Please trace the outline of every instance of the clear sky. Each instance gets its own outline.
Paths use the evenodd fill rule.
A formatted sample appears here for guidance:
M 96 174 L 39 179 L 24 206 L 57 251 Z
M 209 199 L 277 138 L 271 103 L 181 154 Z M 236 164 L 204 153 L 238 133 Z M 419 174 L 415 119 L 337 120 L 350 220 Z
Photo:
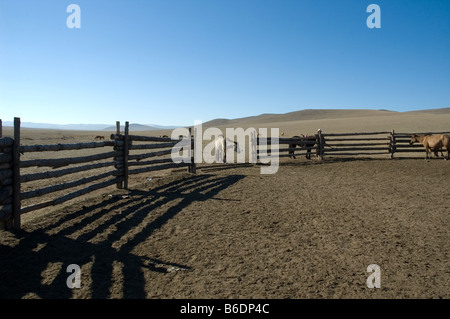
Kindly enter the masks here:
M 450 107 L 450 0 L 442 0 L 147 0 L 0 0 L 0 118 L 6 121 L 20 116 L 23 122 L 114 124 L 116 120 L 145 124 L 174 125 L 193 125 L 195 119 L 206 121 L 216 118 L 234 118 L 270 113 L 283 113 L 305 109 L 324 108 L 409 110 Z M 367 6 L 373 3 L 381 7 L 381 29 L 369 29 L 365 23 L 370 14 L 366 12 Z M 65 11 L 71 3 L 79 5 L 81 12 L 81 28 L 68 29 L 66 21 L 71 13 Z

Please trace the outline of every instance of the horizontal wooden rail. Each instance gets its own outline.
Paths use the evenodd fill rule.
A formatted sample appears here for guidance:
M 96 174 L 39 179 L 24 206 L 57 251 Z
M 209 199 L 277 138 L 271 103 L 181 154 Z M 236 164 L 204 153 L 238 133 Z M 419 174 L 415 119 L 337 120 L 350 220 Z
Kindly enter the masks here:
M 178 142 L 182 140 L 183 139 L 172 139 L 168 137 L 167 138 L 163 137 L 148 136 L 144 136 L 128 135 L 129 140 L 132 141 L 142 141 L 161 142 L 172 142 L 176 141 Z M 126 136 L 119 134 L 111 134 L 110 138 L 113 140 L 124 140 Z
M 20 149 L 21 153 L 36 152 L 58 151 L 77 150 L 84 149 L 101 148 L 107 146 L 115 146 L 117 145 L 116 141 L 106 141 L 102 142 L 93 142 L 85 143 L 63 144 L 39 145 L 31 145 L 21 146 Z
M 356 156 L 373 155 L 387 155 L 391 154 L 387 151 L 385 152 L 367 152 L 349 153 L 339 153 L 339 152 L 328 154 L 331 156 Z
M 8 219 L 12 217 L 12 204 L 8 204 L 0 207 L 0 220 L 3 220 Z
M 11 169 L 4 169 L 0 170 L 0 180 L 4 180 L 12 177 L 13 175 L 13 170 Z
M 354 143 L 356 144 L 348 143 L 338 143 L 340 144 L 329 143 L 329 141 L 327 141 L 327 145 L 331 147 L 347 147 L 347 146 L 351 147 L 372 146 L 389 145 L 389 142 L 379 143 Z
M 10 163 L 12 160 L 12 154 L 10 153 L 0 153 L 0 164 L 6 163 Z
M 0 148 L 12 147 L 11 146 L 13 145 L 14 141 L 12 138 L 8 137 L 3 137 L 1 138 L 0 139 Z
M 171 149 L 168 150 L 160 151 L 148 153 L 142 154 L 129 155 L 128 160 L 139 160 L 151 157 L 154 157 L 166 155 L 173 153 Z M 120 159 L 119 157 L 118 160 Z
M 374 147 L 370 148 L 366 147 L 357 147 L 353 148 L 346 147 L 342 148 L 332 148 L 326 149 L 325 154 L 329 152 L 348 151 L 371 151 L 371 150 L 375 151 L 380 150 L 384 150 L 387 152 L 388 152 L 388 148 L 386 147 Z
M 131 145 L 129 148 L 129 150 L 133 150 L 150 149 L 156 149 L 167 148 L 171 148 L 175 146 L 178 142 L 172 142 L 174 143 L 170 143 L 152 144 L 147 144 L 141 145 L 143 144 L 135 145 Z
M 384 131 L 380 132 L 371 132 L 353 133 L 322 133 L 322 136 L 326 137 L 335 136 L 349 136 L 368 135 L 377 135 L 386 134 L 390 134 L 392 133 L 387 131 Z
M 41 167 L 60 167 L 75 164 L 85 163 L 114 157 L 122 155 L 122 152 L 112 151 L 111 152 L 103 153 L 89 156 L 69 158 L 55 159 L 39 159 L 24 161 L 20 161 L 20 167 L 23 168 L 36 166 Z
M 333 141 L 333 142 L 336 141 L 374 141 L 389 140 L 389 138 L 387 137 L 374 138 L 370 138 L 364 137 L 366 138 L 328 138 L 326 139 L 327 143 Z

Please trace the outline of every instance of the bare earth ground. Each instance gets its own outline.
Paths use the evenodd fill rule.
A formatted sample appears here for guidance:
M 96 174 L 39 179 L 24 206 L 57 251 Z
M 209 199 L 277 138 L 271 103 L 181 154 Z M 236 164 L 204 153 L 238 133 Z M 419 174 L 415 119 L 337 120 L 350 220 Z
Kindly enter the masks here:
M 0 232 L 0 298 L 409 298 L 450 298 L 449 230 L 450 224 L 449 211 L 450 162 L 440 159 L 428 161 L 407 159 L 397 160 L 310 160 L 283 161 L 277 174 L 261 175 L 259 166 L 237 167 L 229 164 L 226 169 L 201 169 L 196 176 L 181 172 L 154 177 L 150 182 L 133 184 L 130 191 L 116 190 L 100 195 L 62 207 L 50 213 L 26 222 L 21 233 Z M 381 267 L 381 289 L 370 289 L 366 287 L 367 267 L 372 263 Z M 71 290 L 66 285 L 69 264 L 78 264 L 81 268 L 81 288 Z

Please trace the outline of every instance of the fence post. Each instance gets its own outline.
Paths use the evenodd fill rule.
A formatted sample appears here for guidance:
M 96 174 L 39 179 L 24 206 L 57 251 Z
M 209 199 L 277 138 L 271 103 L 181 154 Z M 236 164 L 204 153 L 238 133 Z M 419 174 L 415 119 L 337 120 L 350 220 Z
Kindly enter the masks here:
M 317 144 L 318 148 L 319 158 L 321 160 L 323 160 L 324 151 L 323 138 L 321 129 L 318 129 L 318 139 Z
M 120 135 L 120 121 L 116 121 L 116 134 L 119 135 Z M 122 180 L 118 181 L 116 185 L 117 190 L 118 189 L 122 189 L 123 181 L 123 177 Z M 114 149 L 114 150 L 118 149 L 117 145 Z
M 17 230 L 21 228 L 20 209 L 21 211 L 20 188 L 20 118 L 16 117 L 14 119 L 14 139 L 12 151 L 13 151 L 12 157 L 13 161 L 13 202 L 12 206 L 13 220 L 13 228 Z
M 0 138 L 2 138 L 2 121 L 0 118 Z
M 127 120 L 125 123 L 124 148 L 124 154 L 123 156 L 124 160 L 123 164 L 124 176 L 123 180 L 124 182 L 124 189 L 128 189 L 128 165 L 129 145 L 129 123 Z
M 191 165 L 187 166 L 189 167 L 187 168 L 189 173 L 196 174 L 196 164 L 194 159 L 195 149 L 195 144 L 192 138 L 192 129 L 193 128 L 189 127 L 189 137 L 191 144 Z M 194 127 L 194 139 L 196 135 L 196 127 Z
M 392 159 L 394 158 L 394 154 L 396 150 L 396 146 L 395 131 L 393 130 L 391 131 L 390 142 L 390 158 Z

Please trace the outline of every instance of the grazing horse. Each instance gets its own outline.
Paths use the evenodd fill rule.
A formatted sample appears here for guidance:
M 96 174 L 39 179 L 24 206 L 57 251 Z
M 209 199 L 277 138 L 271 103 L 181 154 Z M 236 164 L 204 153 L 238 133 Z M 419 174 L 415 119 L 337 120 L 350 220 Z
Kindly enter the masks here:
M 103 140 L 106 138 L 103 136 L 97 136 L 96 135 L 95 140 Z
M 289 157 L 295 159 L 296 159 L 293 148 L 296 148 L 297 146 L 301 148 L 305 147 L 307 150 L 305 157 L 310 160 L 311 150 L 315 145 L 317 141 L 315 136 L 308 136 L 302 135 L 302 137 L 298 136 L 293 136 L 292 138 L 300 139 L 301 141 L 297 143 L 293 144 L 289 144 L 289 148 L 293 150 L 289 150 Z M 317 156 L 317 151 L 316 154 Z
M 449 159 L 450 149 L 450 136 L 441 134 L 435 135 L 430 134 L 426 135 L 422 134 L 414 134 L 411 139 L 409 144 L 411 145 L 419 141 L 424 146 L 426 151 L 426 155 L 425 160 L 431 159 L 431 153 L 432 149 L 437 157 L 439 149 L 441 151 L 441 155 L 443 146 L 447 151 L 447 157 L 444 157 L 445 160 Z M 430 157 L 429 155 L 430 152 Z
M 224 136 L 223 135 L 219 135 L 215 140 L 215 158 L 217 163 L 222 162 L 220 163 L 226 162 L 226 150 L 232 148 L 235 152 L 240 153 L 240 151 L 238 143 L 228 138 L 224 138 Z

